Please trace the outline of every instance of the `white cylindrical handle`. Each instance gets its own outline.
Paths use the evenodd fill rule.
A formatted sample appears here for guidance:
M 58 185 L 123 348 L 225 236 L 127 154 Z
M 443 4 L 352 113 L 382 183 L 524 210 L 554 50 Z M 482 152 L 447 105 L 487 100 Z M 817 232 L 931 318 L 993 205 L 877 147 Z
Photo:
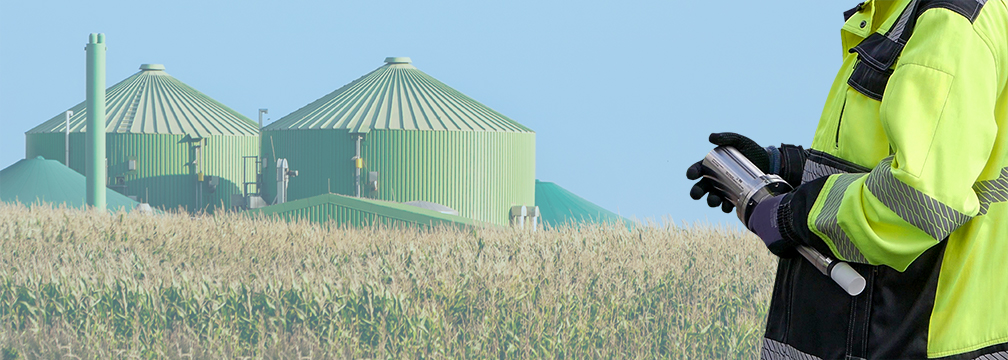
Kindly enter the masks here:
M 866 285 L 865 279 L 855 270 L 851 266 L 845 262 L 837 262 L 833 267 L 830 273 L 830 277 L 848 293 L 852 296 L 859 295 L 864 289 Z

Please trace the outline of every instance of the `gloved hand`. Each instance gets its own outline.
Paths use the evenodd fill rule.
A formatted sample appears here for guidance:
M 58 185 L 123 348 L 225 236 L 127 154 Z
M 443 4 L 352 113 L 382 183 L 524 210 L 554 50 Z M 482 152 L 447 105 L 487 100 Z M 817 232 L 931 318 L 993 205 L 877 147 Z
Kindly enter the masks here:
M 793 256 L 793 250 L 797 244 L 794 240 L 783 236 L 779 227 L 778 214 L 782 200 L 785 198 L 786 194 L 782 194 L 764 200 L 756 205 L 746 222 L 746 227 L 760 237 L 771 252 L 782 257 L 788 257 Z
M 770 155 L 766 149 L 747 137 L 735 133 L 728 132 L 724 133 L 711 133 L 708 141 L 717 146 L 731 146 L 735 148 L 757 167 L 765 173 L 771 173 L 770 162 Z M 692 180 L 700 180 L 691 188 L 690 195 L 694 200 L 698 200 L 708 193 L 707 203 L 711 208 L 720 206 L 723 212 L 730 213 L 736 205 L 724 200 L 724 194 L 717 190 L 711 180 L 703 177 L 705 170 L 701 160 L 690 166 L 687 171 L 687 179 Z
M 800 185 L 805 159 L 805 151 L 799 146 L 782 144 L 780 149 L 773 146 L 764 148 L 751 139 L 736 133 L 727 132 L 723 133 L 712 133 L 709 138 L 710 143 L 719 146 L 731 146 L 735 148 L 764 173 L 779 175 L 793 187 Z M 723 212 L 728 213 L 732 211 L 735 205 L 723 200 L 724 196 L 706 178 L 702 178 L 705 170 L 701 160 L 689 167 L 687 171 L 687 178 L 691 180 L 700 180 L 691 188 L 690 195 L 696 201 L 708 193 L 707 202 L 710 207 L 716 207 L 720 206 Z
M 745 136 L 736 133 L 728 132 L 722 133 L 712 133 L 709 137 L 709 141 L 716 146 L 730 146 L 736 149 L 758 168 L 766 174 L 775 174 L 779 169 L 779 162 L 777 167 L 772 167 L 771 160 L 774 156 L 779 159 L 779 152 L 772 151 L 773 147 L 765 148 L 761 146 L 754 141 Z

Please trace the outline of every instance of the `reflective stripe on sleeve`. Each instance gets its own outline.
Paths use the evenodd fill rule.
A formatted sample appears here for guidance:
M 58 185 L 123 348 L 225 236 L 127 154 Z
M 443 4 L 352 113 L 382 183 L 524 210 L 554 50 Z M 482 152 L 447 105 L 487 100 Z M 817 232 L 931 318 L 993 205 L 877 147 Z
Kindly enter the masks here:
M 1002 352 L 993 353 L 980 356 L 975 359 L 977 360 L 1008 360 L 1008 351 L 1000 351 Z
M 806 160 L 802 177 L 802 183 L 806 183 L 824 176 L 845 173 L 843 170 L 810 160 Z
M 938 242 L 946 238 L 954 231 L 972 218 L 961 213 L 916 189 L 896 179 L 891 169 L 892 155 L 882 160 L 878 166 L 870 172 L 866 181 L 866 188 L 887 207 L 907 222 L 928 234 Z
M 806 160 L 804 164 L 802 176 L 802 183 L 806 183 L 822 177 L 838 174 L 847 173 L 868 173 L 871 169 L 845 160 L 814 149 L 810 149 L 806 151 Z
M 815 227 L 832 241 L 836 248 L 837 254 L 843 257 L 845 260 L 860 263 L 867 263 L 867 261 L 840 226 L 837 217 L 844 194 L 849 186 L 858 179 L 867 175 L 862 173 L 860 174 L 839 174 L 833 185 L 829 190 L 824 201 L 822 209 L 816 218 L 814 223 Z
M 986 214 L 991 204 L 1001 202 L 1008 202 L 1008 168 L 1002 168 L 1000 175 L 997 179 L 980 181 L 973 185 L 973 189 L 977 194 L 980 204 L 980 210 L 978 216 Z
M 789 360 L 793 359 L 810 360 L 821 360 L 821 358 L 802 352 L 789 345 L 770 339 L 764 337 L 761 355 L 761 360 Z

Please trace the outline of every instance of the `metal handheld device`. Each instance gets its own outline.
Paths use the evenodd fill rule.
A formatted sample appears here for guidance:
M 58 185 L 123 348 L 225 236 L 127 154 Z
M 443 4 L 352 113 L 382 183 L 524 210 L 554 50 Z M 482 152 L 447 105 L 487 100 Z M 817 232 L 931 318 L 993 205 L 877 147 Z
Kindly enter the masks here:
M 710 170 L 703 176 L 712 180 L 716 188 L 724 194 L 725 200 L 735 204 L 737 216 L 744 224 L 756 204 L 766 199 L 792 190 L 791 186 L 777 175 L 765 174 L 736 149 L 729 146 L 719 146 L 706 155 L 701 164 Z M 813 248 L 806 246 L 798 246 L 797 251 L 824 274 L 832 279 L 851 296 L 856 296 L 862 292 L 866 284 L 864 278 L 845 262 L 835 260 L 823 255 Z
M 745 223 L 755 205 L 766 199 L 792 190 L 791 186 L 779 176 L 764 173 L 736 149 L 729 146 L 719 146 L 706 155 L 703 161 L 703 165 L 714 172 L 704 176 L 713 180 L 715 187 L 725 195 L 726 199 L 736 206 L 736 211 L 740 220 Z

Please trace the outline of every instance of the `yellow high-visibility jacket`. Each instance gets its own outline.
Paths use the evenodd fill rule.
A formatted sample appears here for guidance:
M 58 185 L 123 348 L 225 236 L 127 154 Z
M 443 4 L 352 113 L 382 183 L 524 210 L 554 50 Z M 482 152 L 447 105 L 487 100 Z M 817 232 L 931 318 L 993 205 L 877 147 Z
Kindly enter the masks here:
M 899 358 L 1008 359 L 1008 7 L 1005 0 L 895 1 L 869 0 L 851 11 L 842 29 L 843 64 L 829 93 L 804 169 L 803 184 L 782 202 L 778 223 L 785 238 L 809 245 L 850 263 L 869 281 L 864 293 L 854 298 L 847 295 L 800 258 L 783 258 L 779 266 L 763 349 L 763 358 Z

